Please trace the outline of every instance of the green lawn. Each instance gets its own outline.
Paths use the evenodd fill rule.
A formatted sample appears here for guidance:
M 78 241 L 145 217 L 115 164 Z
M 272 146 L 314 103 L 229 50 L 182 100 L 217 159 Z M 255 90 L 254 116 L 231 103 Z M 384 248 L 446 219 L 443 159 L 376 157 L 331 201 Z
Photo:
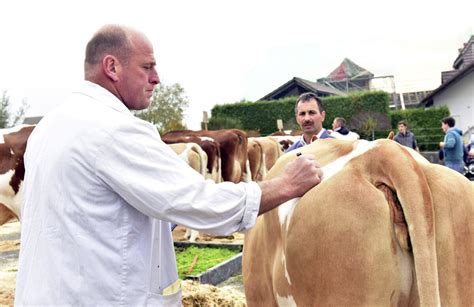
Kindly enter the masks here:
M 239 253 L 239 251 L 226 248 L 221 248 L 201 247 L 191 246 L 186 248 L 179 247 L 175 247 L 179 278 L 183 279 L 187 275 L 196 275 L 203 272 L 212 267 L 226 260 Z

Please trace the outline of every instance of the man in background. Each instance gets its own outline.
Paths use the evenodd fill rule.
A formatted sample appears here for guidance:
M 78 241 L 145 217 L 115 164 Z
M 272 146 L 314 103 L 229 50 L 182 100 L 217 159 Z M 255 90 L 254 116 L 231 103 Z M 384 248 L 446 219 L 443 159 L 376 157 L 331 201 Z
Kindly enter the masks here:
M 462 174 L 464 171 L 464 162 L 463 158 L 464 154 L 464 146 L 462 138 L 462 132 L 459 128 L 455 127 L 455 119 L 452 117 L 446 117 L 441 120 L 441 127 L 445 134 L 444 141 L 440 143 L 440 147 L 444 152 L 444 165 Z
M 398 122 L 398 132 L 396 136 L 395 135 L 394 140 L 402 145 L 417 150 L 415 151 L 419 151 L 415 135 L 410 131 L 408 131 L 408 126 L 406 121 L 402 120 Z
M 322 124 L 325 118 L 325 113 L 322 101 L 317 95 L 311 92 L 307 92 L 300 95 L 297 100 L 295 107 L 295 114 L 297 123 L 299 124 L 303 133 L 300 139 L 291 145 L 286 151 L 287 153 L 310 143 L 317 139 L 332 138 L 329 134 L 327 130 L 322 127 Z
M 358 134 L 354 132 L 350 131 L 345 127 L 346 123 L 345 119 L 342 117 L 335 117 L 333 121 L 332 126 L 333 130 L 330 135 L 338 139 L 351 140 L 356 140 L 360 138 Z

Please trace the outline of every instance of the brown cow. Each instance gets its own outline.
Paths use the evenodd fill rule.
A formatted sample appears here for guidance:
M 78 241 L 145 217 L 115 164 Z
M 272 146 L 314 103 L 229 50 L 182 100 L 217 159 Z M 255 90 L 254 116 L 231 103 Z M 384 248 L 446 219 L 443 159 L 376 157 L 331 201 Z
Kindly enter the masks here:
M 6 129 L 0 129 L 0 134 L 3 138 L 0 142 L 0 173 L 2 178 L 0 188 L 0 225 L 2 225 L 11 219 L 15 218 L 20 219 L 20 211 L 22 192 L 22 185 L 25 170 L 24 167 L 23 156 L 26 149 L 27 140 L 35 126 L 29 125 L 23 125 L 12 128 Z
M 270 179 L 279 174 L 287 163 L 295 158 L 298 152 L 313 154 L 323 167 L 324 174 L 322 182 L 299 199 L 294 199 L 259 217 L 255 226 L 245 237 L 243 261 L 244 284 L 248 306 L 298 305 L 303 306 L 440 306 L 474 306 L 474 185 L 463 176 L 443 166 L 429 163 L 419 154 L 390 140 L 364 141 L 349 141 L 327 139 L 318 141 L 282 156 L 266 178 Z

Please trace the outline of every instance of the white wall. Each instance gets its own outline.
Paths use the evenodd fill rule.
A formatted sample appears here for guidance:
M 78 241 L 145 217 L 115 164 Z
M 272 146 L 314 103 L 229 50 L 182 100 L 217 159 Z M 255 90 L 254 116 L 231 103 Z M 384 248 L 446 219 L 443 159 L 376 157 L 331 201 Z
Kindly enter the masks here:
M 470 128 L 474 126 L 474 72 L 471 73 L 455 83 L 434 97 L 433 102 L 433 106 L 440 106 L 444 105 L 448 106 L 451 114 L 456 121 L 456 127 L 462 129 L 464 133 Z

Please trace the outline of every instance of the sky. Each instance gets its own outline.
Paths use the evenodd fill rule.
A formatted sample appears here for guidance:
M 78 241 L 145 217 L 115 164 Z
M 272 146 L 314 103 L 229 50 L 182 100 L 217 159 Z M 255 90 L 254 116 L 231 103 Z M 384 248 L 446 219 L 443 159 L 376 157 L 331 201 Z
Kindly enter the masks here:
M 237 1 L 215 0 L 185 1 L 103 0 L 61 1 L 7 0 L 0 2 L 0 91 L 7 91 L 14 112 L 24 100 L 29 106 L 26 116 L 41 116 L 63 102 L 83 79 L 83 64 L 85 46 L 94 33 L 104 24 L 115 23 L 131 26 L 145 33 L 153 44 L 160 80 L 167 85 L 178 83 L 183 86 L 190 103 L 185 115 L 185 122 L 189 129 L 199 129 L 203 111 L 210 111 L 214 105 L 237 102 L 243 99 L 255 101 L 297 76 L 311 81 L 328 76 L 346 57 L 377 76 L 393 76 L 396 92 L 404 92 L 436 89 L 441 84 L 441 72 L 451 70 L 459 49 L 474 33 L 474 0 L 432 1 L 419 0 L 377 1 L 306 1 L 302 0 L 274 1 L 243 0 Z

